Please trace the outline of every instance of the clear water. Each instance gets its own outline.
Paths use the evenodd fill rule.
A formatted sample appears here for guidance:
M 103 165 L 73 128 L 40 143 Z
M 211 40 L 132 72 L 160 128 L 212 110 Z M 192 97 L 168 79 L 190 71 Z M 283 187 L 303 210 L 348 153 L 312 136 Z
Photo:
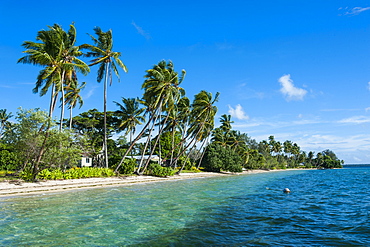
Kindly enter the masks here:
M 332 170 L 286 171 L 240 176 L 207 178 L 110 188 L 83 190 L 42 195 L 0 199 L 0 246 L 370 246 L 370 168 L 359 168 Z M 292 191 L 289 195 L 281 192 L 286 186 Z

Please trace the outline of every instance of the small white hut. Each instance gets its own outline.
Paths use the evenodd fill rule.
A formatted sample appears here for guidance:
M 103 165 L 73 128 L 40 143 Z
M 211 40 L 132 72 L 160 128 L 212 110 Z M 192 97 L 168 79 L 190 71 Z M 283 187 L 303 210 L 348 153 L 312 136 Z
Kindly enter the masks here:
M 88 156 L 84 155 L 82 155 L 81 160 L 80 166 L 83 167 L 91 167 L 92 165 L 92 158 Z

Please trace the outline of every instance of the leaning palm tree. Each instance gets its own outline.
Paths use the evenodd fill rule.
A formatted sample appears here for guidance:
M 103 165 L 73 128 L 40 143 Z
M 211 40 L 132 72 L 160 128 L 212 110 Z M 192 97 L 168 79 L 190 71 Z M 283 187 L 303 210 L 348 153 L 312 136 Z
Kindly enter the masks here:
M 183 69 L 180 76 L 175 71 L 172 61 L 167 62 L 163 60 L 156 65 L 154 65 L 152 69 L 147 70 L 147 74 L 145 76 L 146 79 L 141 87 L 145 90 L 143 99 L 150 104 L 151 104 L 152 108 L 157 109 L 159 113 L 157 117 L 162 116 L 162 112 L 166 111 L 167 113 L 164 120 L 160 122 L 159 127 L 158 134 L 146 163 L 144 167 L 142 173 L 146 169 L 153 154 L 157 144 L 158 144 L 169 116 L 169 112 L 172 111 L 179 100 L 185 94 L 185 90 L 179 86 L 184 79 L 186 73 Z M 143 159 L 142 157 L 140 164 L 141 164 Z M 148 141 L 150 141 L 150 135 Z
M 10 126 L 10 122 L 8 121 L 13 115 L 10 113 L 5 112 L 8 110 L 4 109 L 0 109 L 0 138 L 2 137 L 3 131 L 6 128 Z
M 81 108 L 83 104 L 84 103 L 81 95 L 80 94 L 81 90 L 85 87 L 86 83 L 84 81 L 80 87 L 78 87 L 78 83 L 77 81 L 73 84 L 69 84 L 71 85 L 66 86 L 65 103 L 68 104 L 69 104 L 70 114 L 69 128 L 71 129 L 72 127 L 72 109 L 76 107 L 77 103 L 79 104 L 79 108 Z
M 145 122 L 145 117 L 143 116 L 142 115 L 145 109 L 144 108 L 140 108 L 139 104 L 139 100 L 134 98 L 123 98 L 122 96 L 122 104 L 114 101 L 119 108 L 120 109 L 116 111 L 116 115 L 120 118 L 119 130 L 126 130 L 125 135 L 130 134 L 130 143 L 132 143 L 133 135 L 135 134 L 136 126 L 141 124 Z
M 207 129 L 213 129 L 214 123 L 214 117 L 217 112 L 217 108 L 214 104 L 218 101 L 219 95 L 218 91 L 213 99 L 212 93 L 203 90 L 196 95 L 194 100 L 192 104 L 192 109 L 190 119 L 191 124 L 188 130 L 188 134 L 184 141 L 188 138 L 191 138 L 187 145 L 176 158 L 177 159 L 192 145 L 196 145 L 196 142 L 204 140 L 210 133 L 205 132 L 207 125 L 211 125 L 212 127 Z
M 142 100 L 139 101 L 145 106 L 145 114 L 149 114 L 149 118 L 146 122 L 139 134 L 133 140 L 123 156 L 120 162 L 116 168 L 114 172 L 116 173 L 120 170 L 119 169 L 123 163 L 129 153 L 133 148 L 138 141 L 145 135 L 148 135 L 148 129 L 150 129 L 153 127 L 150 127 L 151 124 L 157 115 L 158 114 L 157 110 L 159 109 L 155 109 L 151 108 L 151 106 L 146 104 L 146 102 Z M 147 148 L 143 147 L 146 145 L 142 145 L 142 150 L 144 150 Z
M 170 161 L 174 160 L 173 159 L 175 148 L 175 134 L 178 133 L 182 134 L 182 128 L 180 122 L 181 118 L 180 117 L 180 112 L 177 104 L 174 109 L 170 110 L 168 113 L 168 120 L 165 126 L 163 121 L 161 124 L 163 124 L 164 128 L 164 131 L 169 131 L 171 134 L 171 142 Z
M 121 52 L 113 52 L 113 43 L 112 30 L 108 30 L 107 32 L 103 32 L 100 27 L 95 27 L 94 30 L 97 38 L 91 35 L 90 36 L 94 43 L 94 45 L 85 44 L 80 46 L 80 48 L 90 50 L 84 56 L 89 57 L 95 58 L 91 62 L 90 66 L 99 65 L 97 77 L 97 81 L 101 82 L 104 76 L 105 80 L 104 81 L 104 142 L 103 144 L 104 148 L 105 164 L 107 168 L 108 166 L 107 138 L 106 108 L 107 92 L 108 79 L 111 86 L 112 82 L 112 71 L 115 73 L 119 81 L 119 74 L 117 66 L 121 68 L 127 73 L 127 68 L 125 64 L 120 60 Z
M 231 121 L 231 115 L 229 115 L 223 114 L 220 118 L 221 127 L 225 132 L 229 132 L 230 131 L 232 127 L 231 126 L 232 123 L 234 123 L 234 121 Z
M 181 139 L 183 140 L 187 139 L 185 137 L 189 128 L 191 111 L 190 102 L 189 98 L 185 97 L 182 97 L 179 101 L 177 105 L 179 120 L 179 124 L 178 128 L 181 134 Z M 180 150 L 184 149 L 184 142 L 180 142 L 181 144 Z M 174 146 L 173 146 L 172 148 L 171 155 L 176 147 Z M 177 158 L 174 163 L 174 166 L 176 166 Z M 173 157 L 171 157 L 171 164 L 173 160 Z M 178 155 L 178 154 L 179 153 L 175 154 Z
M 173 64 L 170 60 L 167 64 L 164 60 L 157 64 L 159 65 L 154 65 L 153 68 L 146 71 L 145 80 L 142 87 L 145 90 L 143 98 L 141 101 L 146 108 L 146 113 L 149 114 L 149 118 L 142 130 L 135 138 L 122 158 L 118 166 L 116 167 L 115 172 L 117 172 L 124 161 L 127 155 L 131 150 L 137 141 L 142 138 L 143 134 L 147 133 L 148 138 L 143 149 L 143 155 L 150 141 L 150 137 L 152 129 L 162 112 L 164 110 L 168 111 L 173 108 L 174 103 L 184 94 L 184 90 L 178 86 L 183 80 L 186 72 L 183 69 L 180 78 L 177 72 L 174 71 Z M 164 129 L 162 126 L 159 131 L 158 139 L 159 138 Z M 141 169 L 142 162 L 141 160 L 138 171 Z

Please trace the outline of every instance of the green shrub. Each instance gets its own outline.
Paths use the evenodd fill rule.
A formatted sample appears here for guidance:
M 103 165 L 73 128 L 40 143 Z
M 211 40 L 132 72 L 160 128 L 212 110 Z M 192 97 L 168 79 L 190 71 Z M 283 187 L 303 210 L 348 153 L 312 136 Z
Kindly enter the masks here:
M 108 168 L 98 168 L 84 167 L 82 168 L 72 168 L 64 172 L 59 169 L 58 169 L 51 171 L 47 170 L 49 169 L 45 169 L 39 172 L 37 177 L 40 179 L 48 179 L 52 180 L 61 179 L 78 179 L 82 178 L 101 177 L 110 177 L 115 175 L 113 170 Z
M 164 177 L 173 176 L 175 172 L 172 168 L 168 167 L 163 167 L 157 163 L 150 163 L 145 173 L 146 175 L 150 175 L 160 177 Z
M 3 149 L 5 150 L 0 150 L 0 170 L 17 170 L 19 167 L 20 162 L 18 157 L 15 152 L 14 152 L 7 150 Z
M 208 145 L 202 162 L 202 167 L 204 167 L 206 171 L 217 172 L 223 171 L 238 172 L 242 172 L 242 160 L 240 156 L 234 151 L 228 147 L 224 147 L 216 143 L 211 143 L 213 144 Z
M 119 171 L 120 174 L 130 175 L 134 173 L 136 168 L 137 164 L 135 159 L 126 159 L 120 168 Z
M 184 156 L 181 156 L 179 159 L 179 161 L 178 166 L 182 167 L 185 162 L 184 170 L 191 170 L 192 166 L 192 164 L 188 158 Z
M 20 173 L 19 177 L 24 180 L 27 181 L 32 181 L 33 177 L 33 172 L 31 168 L 27 168 L 25 169 Z
M 103 169 L 101 174 L 102 174 L 103 177 L 111 177 L 115 175 L 114 171 L 112 169 L 106 168 L 101 168 Z
M 64 179 L 64 175 L 62 171 L 59 169 L 55 169 L 57 170 L 52 171 L 50 175 L 50 179 L 55 180 L 60 179 Z
M 37 176 L 38 179 L 44 179 L 46 180 L 51 179 L 51 175 L 52 173 L 47 169 L 43 169 L 45 170 L 40 171 Z

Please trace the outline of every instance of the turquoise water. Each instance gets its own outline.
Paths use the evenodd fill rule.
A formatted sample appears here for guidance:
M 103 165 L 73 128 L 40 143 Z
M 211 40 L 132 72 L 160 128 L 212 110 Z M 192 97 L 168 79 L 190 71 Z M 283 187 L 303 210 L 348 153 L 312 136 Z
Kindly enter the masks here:
M 370 246 L 370 168 L 358 168 L 334 170 L 286 171 L 239 176 L 207 178 L 138 185 L 122 187 L 82 190 L 33 196 L 26 196 L 0 199 L 0 246 Z M 281 193 L 286 186 L 293 192 L 289 194 Z

